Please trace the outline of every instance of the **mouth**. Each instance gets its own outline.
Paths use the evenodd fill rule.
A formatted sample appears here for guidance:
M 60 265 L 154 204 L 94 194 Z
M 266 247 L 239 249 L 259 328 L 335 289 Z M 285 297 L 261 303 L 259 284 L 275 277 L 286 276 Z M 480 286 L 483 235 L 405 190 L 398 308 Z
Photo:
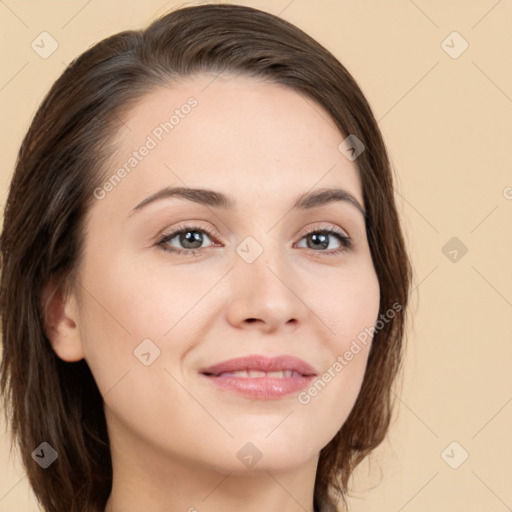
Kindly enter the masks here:
M 289 355 L 270 358 L 258 355 L 231 359 L 200 370 L 199 373 L 215 385 L 227 391 L 248 397 L 265 400 L 283 398 L 298 392 L 308 386 L 317 375 L 313 367 L 301 359 Z
M 216 377 L 227 377 L 250 378 L 261 378 L 265 377 L 272 378 L 295 378 L 305 376 L 298 372 L 293 370 L 289 370 L 273 371 L 268 372 L 257 370 L 247 370 L 243 370 L 227 372 L 223 372 L 216 374 L 204 374 L 206 375 Z

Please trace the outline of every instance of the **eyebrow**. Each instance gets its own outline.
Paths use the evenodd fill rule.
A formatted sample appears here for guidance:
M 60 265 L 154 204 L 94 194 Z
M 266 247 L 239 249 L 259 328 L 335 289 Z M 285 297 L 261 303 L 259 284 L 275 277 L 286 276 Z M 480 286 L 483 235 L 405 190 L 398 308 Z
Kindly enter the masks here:
M 233 209 L 237 206 L 234 197 L 215 191 L 206 189 L 182 187 L 171 188 L 167 187 L 153 194 L 142 201 L 130 212 L 129 217 L 150 204 L 160 200 L 176 197 L 195 202 L 199 204 L 216 208 Z M 359 202 L 352 194 L 345 190 L 340 188 L 325 188 L 319 190 L 305 193 L 299 196 L 295 201 L 292 207 L 295 210 L 306 210 L 322 206 L 334 202 L 345 202 L 355 207 L 366 219 L 366 212 Z

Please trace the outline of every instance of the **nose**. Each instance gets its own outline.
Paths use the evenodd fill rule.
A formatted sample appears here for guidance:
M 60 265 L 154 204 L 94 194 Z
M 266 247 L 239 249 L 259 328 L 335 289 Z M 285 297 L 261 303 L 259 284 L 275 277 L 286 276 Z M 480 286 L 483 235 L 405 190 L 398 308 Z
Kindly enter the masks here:
M 301 295 L 304 289 L 299 277 L 285 260 L 285 255 L 275 252 L 271 254 L 267 248 L 255 261 L 249 263 L 237 255 L 234 269 L 230 273 L 230 286 L 233 292 L 233 297 L 230 303 L 227 317 L 231 325 L 237 328 L 248 329 L 256 329 L 266 333 L 270 333 L 280 329 L 294 330 L 305 320 L 308 310 Z

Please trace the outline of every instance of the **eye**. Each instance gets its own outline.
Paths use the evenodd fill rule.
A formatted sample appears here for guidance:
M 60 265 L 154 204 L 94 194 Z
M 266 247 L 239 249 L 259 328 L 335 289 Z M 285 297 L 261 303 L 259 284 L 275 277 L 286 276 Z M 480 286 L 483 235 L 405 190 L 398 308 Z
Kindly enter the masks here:
M 177 254 L 194 255 L 200 252 L 201 246 L 204 241 L 204 234 L 209 240 L 214 234 L 208 229 L 197 226 L 190 226 L 181 226 L 170 233 L 166 234 L 158 241 L 157 245 L 161 247 L 165 251 Z M 177 248 L 170 243 L 175 239 L 183 248 Z
M 215 238 L 212 231 L 206 228 L 197 226 L 185 225 L 177 228 L 170 233 L 163 235 L 157 243 L 164 251 L 180 255 L 185 255 L 192 256 L 197 254 L 208 248 L 219 244 L 215 244 L 205 247 L 201 247 L 204 242 L 205 234 L 207 239 Z M 340 230 L 330 226 L 322 226 L 303 235 L 299 243 L 307 239 L 306 248 L 329 255 L 335 255 L 346 251 L 352 248 L 352 242 L 349 236 Z M 338 247 L 327 250 L 331 244 L 332 239 L 338 241 Z M 174 241 L 182 246 L 177 248 L 172 242 Z
M 324 226 L 308 232 L 304 235 L 301 241 L 305 239 L 307 240 L 306 247 L 316 252 L 326 253 L 326 255 L 336 255 L 346 251 L 352 248 L 352 241 L 348 235 L 336 228 L 329 226 Z M 330 248 L 333 250 L 326 251 L 317 249 L 327 249 L 331 245 L 331 241 L 334 237 L 339 244 L 337 248 Z

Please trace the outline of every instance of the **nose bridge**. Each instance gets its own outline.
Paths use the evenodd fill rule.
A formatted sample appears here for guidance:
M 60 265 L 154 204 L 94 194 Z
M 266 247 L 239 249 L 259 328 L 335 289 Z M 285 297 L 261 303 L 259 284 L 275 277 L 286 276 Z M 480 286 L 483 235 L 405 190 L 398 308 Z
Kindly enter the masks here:
M 293 288 L 293 268 L 288 264 L 286 252 L 277 237 L 260 234 L 255 236 L 247 236 L 236 248 L 236 254 L 233 272 L 231 274 L 233 295 L 231 320 L 237 323 L 247 321 L 261 320 L 266 325 L 275 327 L 280 324 L 298 320 L 304 313 L 300 310 L 304 307 Z
M 248 279 L 253 287 L 257 287 L 277 293 L 281 293 L 284 287 L 290 294 L 288 289 L 285 285 L 287 275 L 291 272 L 290 266 L 286 264 L 286 256 L 284 248 L 277 238 L 266 233 L 261 233 L 255 236 L 248 236 L 235 248 L 238 256 L 236 266 L 239 272 L 240 276 L 244 281 Z

